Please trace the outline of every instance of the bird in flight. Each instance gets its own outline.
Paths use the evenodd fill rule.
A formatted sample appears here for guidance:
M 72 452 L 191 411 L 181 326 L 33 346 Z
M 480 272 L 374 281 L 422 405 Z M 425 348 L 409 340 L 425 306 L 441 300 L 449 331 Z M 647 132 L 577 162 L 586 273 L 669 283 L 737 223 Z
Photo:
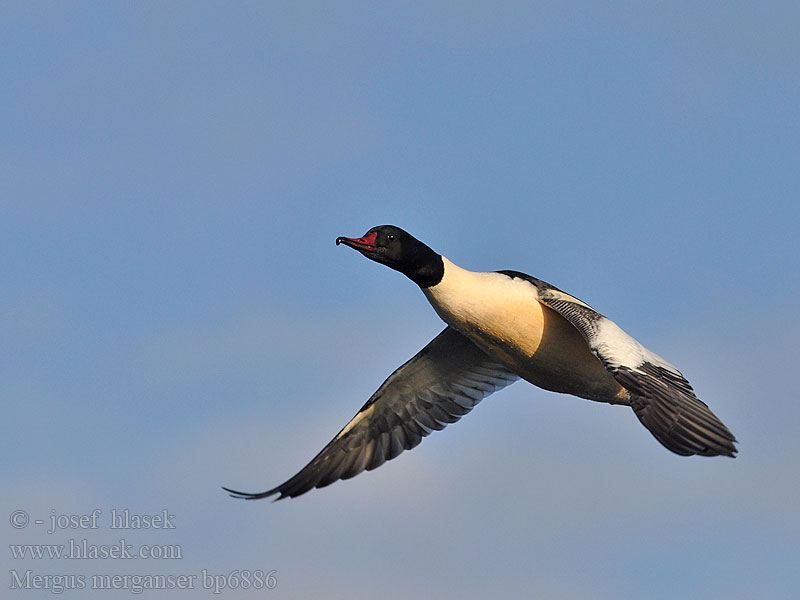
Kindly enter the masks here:
M 638 419 L 665 448 L 679 455 L 736 456 L 735 437 L 695 394 L 692 387 L 677 368 L 639 343 L 613 322 L 582 301 L 537 278 L 516 271 L 474 272 L 461 268 L 397 226 L 385 225 L 372 228 L 361 238 L 338 237 L 335 242 L 353 248 L 366 257 L 402 273 L 416 283 L 447 327 L 418 353 L 392 373 L 340 432 L 300 471 L 281 485 L 260 493 L 248 493 L 222 488 L 236 498 L 294 497 L 375 468 L 418 445 L 424 436 L 460 419 L 485 397 L 521 378 L 541 388 L 604 403 L 630 406 Z

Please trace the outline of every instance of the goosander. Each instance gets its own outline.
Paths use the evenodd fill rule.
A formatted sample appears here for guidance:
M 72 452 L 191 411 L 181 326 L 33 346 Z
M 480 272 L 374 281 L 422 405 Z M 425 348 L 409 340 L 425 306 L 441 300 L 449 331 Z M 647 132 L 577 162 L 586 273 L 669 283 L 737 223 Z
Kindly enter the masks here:
M 416 446 L 429 433 L 457 421 L 485 397 L 521 378 L 541 388 L 600 402 L 631 407 L 640 421 L 665 448 L 679 455 L 736 456 L 735 437 L 695 394 L 692 387 L 677 368 L 639 343 L 616 324 L 584 302 L 539 279 L 516 271 L 476 272 L 463 269 L 395 225 L 373 227 L 360 238 L 338 237 L 335 243 L 351 247 L 370 259 L 402 273 L 417 284 L 447 327 L 412 358 L 394 371 L 339 433 L 304 468 L 281 485 L 257 494 L 223 488 L 236 498 L 255 499 L 278 495 L 277 499 L 296 496 L 375 468 Z

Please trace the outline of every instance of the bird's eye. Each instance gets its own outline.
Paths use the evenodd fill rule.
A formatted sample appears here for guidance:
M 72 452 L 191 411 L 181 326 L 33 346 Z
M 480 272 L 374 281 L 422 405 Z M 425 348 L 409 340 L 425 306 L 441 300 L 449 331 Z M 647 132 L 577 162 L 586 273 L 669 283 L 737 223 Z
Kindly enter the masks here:
M 393 234 L 389 234 L 388 236 L 388 240 L 391 241 L 393 241 L 395 239 L 395 235 Z

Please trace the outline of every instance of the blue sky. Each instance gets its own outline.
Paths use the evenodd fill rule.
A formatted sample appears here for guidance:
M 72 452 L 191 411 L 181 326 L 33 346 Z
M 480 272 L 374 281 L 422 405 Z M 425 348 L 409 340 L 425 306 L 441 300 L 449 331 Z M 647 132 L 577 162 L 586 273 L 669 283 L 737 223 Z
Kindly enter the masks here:
M 457 3 L 429 2 L 419 6 L 366 3 L 25 3 L 0 8 L 0 136 L 0 251 L 4 257 L 0 310 L 4 538 L 15 544 L 114 543 L 121 535 L 106 526 L 111 509 L 175 514 L 175 531 L 124 531 L 128 542 L 180 545 L 180 561 L 66 561 L 4 558 L 0 597 L 15 597 L 8 571 L 42 574 L 224 574 L 236 570 L 277 570 L 276 598 L 532 597 L 537 598 L 790 598 L 800 586 L 797 345 L 800 112 L 800 11 L 795 3 Z M 519 383 L 485 400 L 470 416 L 375 471 L 283 503 L 234 501 L 218 488 L 266 489 L 290 477 L 330 439 L 392 370 L 422 347 L 442 326 L 413 283 L 334 244 L 336 235 L 355 236 L 382 222 L 400 225 L 460 265 L 475 270 L 517 269 L 547 280 L 587 301 L 678 367 L 741 441 L 737 459 L 682 459 L 662 449 L 627 409 L 586 402 Z M 46 533 L 40 525 L 14 530 L 6 517 L 18 509 L 45 521 L 52 514 L 86 514 L 103 510 L 99 530 Z M 195 596 L 233 598 L 265 597 L 251 588 L 214 595 L 196 582 Z M 131 591 L 91 593 L 127 598 Z M 178 589 L 149 597 L 179 597 Z

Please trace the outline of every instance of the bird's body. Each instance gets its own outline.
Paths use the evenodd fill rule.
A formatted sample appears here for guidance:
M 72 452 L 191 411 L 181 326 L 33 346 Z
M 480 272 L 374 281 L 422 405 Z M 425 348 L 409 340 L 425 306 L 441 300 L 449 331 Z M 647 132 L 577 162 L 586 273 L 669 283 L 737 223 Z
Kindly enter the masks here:
M 473 272 L 462 268 L 443 257 L 444 274 L 440 283 L 423 290 L 424 294 L 442 320 L 465 336 L 490 356 L 495 357 L 520 377 L 541 388 L 606 402 L 624 399 L 624 390 L 592 353 L 578 330 L 556 312 L 540 301 L 537 287 L 529 279 L 500 272 Z
M 361 238 L 337 238 L 337 242 L 353 247 L 368 258 L 401 272 L 419 285 L 429 302 L 448 327 L 404 365 L 398 368 L 329 444 L 300 472 L 276 488 L 255 495 L 225 489 L 237 497 L 252 499 L 279 494 L 279 498 L 292 497 L 375 468 L 406 450 L 415 447 L 425 435 L 458 420 L 486 396 L 521 377 L 541 388 L 606 403 L 630 406 L 644 426 L 668 449 L 680 455 L 736 456 L 735 437 L 695 394 L 691 386 L 678 369 L 625 333 L 618 325 L 578 299 L 538 279 L 516 271 L 473 272 L 460 267 L 395 226 L 381 226 L 372 229 Z

